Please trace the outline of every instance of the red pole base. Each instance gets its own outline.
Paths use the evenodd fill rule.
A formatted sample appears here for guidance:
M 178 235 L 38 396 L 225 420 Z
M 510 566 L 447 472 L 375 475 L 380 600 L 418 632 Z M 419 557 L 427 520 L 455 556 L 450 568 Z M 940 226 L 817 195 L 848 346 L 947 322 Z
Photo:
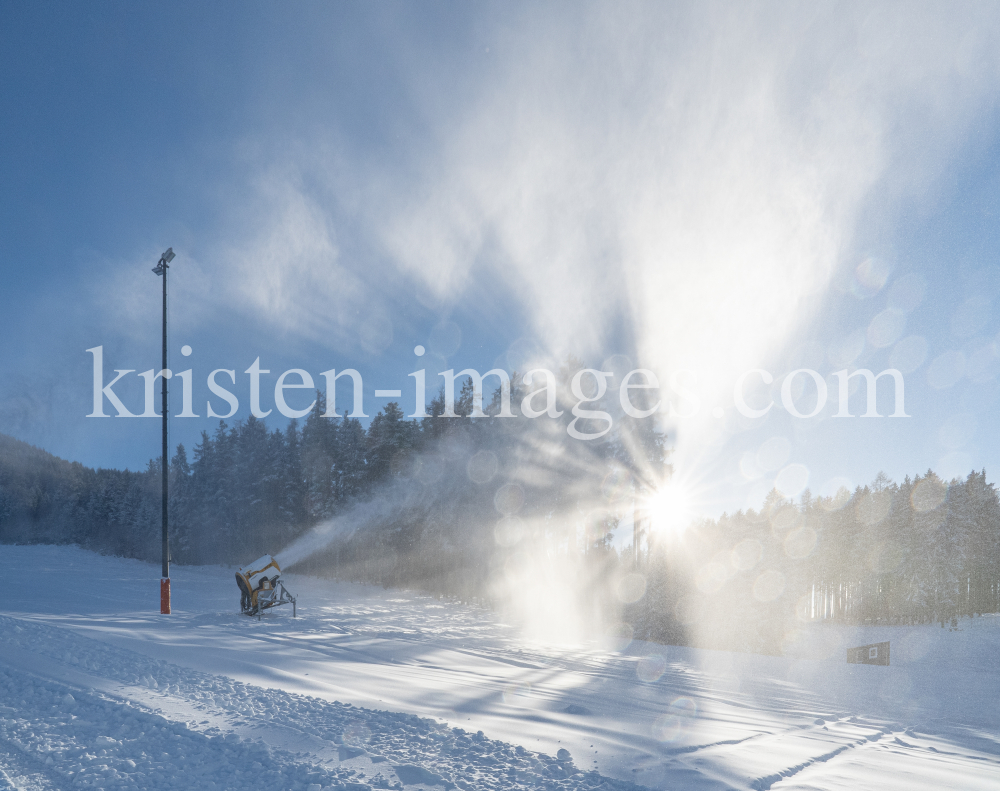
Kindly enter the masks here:
M 160 598 L 161 614 L 171 614 L 170 580 L 169 578 L 161 578 L 160 591 Z

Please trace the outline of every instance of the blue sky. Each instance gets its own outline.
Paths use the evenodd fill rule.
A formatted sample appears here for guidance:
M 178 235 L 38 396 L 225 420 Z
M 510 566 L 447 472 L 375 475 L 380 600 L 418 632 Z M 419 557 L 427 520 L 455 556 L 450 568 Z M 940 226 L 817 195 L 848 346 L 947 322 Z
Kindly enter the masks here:
M 236 369 L 242 418 L 248 414 L 246 369 L 257 356 L 271 372 L 357 368 L 365 376 L 367 412 L 379 409 L 374 388 L 409 390 L 415 344 L 427 345 L 428 382 L 443 368 L 553 365 L 572 353 L 596 367 L 616 355 L 657 371 L 664 384 L 677 369 L 695 369 L 703 405 L 696 419 L 661 417 L 674 443 L 678 473 L 705 514 L 756 504 L 784 470 L 786 482 L 806 473 L 812 491 L 936 469 L 950 476 L 982 468 L 996 481 L 998 386 L 997 256 L 1000 15 L 989 6 L 803 5 L 519 4 L 5 4 L 0 35 L 0 331 L 0 430 L 87 465 L 138 468 L 158 452 L 158 420 L 91 419 L 91 347 L 103 345 L 107 367 L 143 370 L 159 365 L 159 280 L 149 271 L 168 245 L 178 253 L 171 270 L 171 368 L 194 368 L 197 419 L 172 421 L 171 442 L 192 445 L 217 422 L 204 417 L 208 370 Z M 834 370 L 905 367 L 907 419 L 837 419 L 833 402 L 815 419 L 793 419 L 780 405 L 781 376 L 796 368 L 815 368 L 835 387 Z M 764 420 L 746 421 L 733 409 L 732 388 L 739 374 L 754 367 L 772 372 L 775 406 Z M 140 412 L 141 381 L 134 377 L 129 401 Z M 888 390 L 878 398 L 883 415 L 893 408 Z

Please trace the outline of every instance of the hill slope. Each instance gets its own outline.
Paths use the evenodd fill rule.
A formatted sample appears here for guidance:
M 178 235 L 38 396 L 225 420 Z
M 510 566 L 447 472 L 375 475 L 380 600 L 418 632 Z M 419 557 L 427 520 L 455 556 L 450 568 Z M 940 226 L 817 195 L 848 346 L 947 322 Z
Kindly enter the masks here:
M 94 555 L 74 547 L 0 547 L 6 572 L 0 650 L 0 764 L 15 787 L 54 788 L 92 776 L 91 786 L 165 788 L 177 786 L 289 788 L 439 787 L 482 788 L 627 788 L 633 783 L 655 788 L 718 789 L 991 788 L 1000 768 L 1000 717 L 992 703 L 1000 693 L 1000 673 L 994 660 L 1000 645 L 1000 618 L 964 620 L 958 633 L 930 626 L 856 629 L 819 628 L 802 632 L 782 658 L 644 644 L 555 646 L 534 642 L 490 613 L 418 595 L 290 576 L 287 584 L 300 598 L 299 618 L 280 610 L 259 621 L 236 615 L 238 596 L 231 570 L 215 567 L 175 569 L 175 615 L 156 615 L 158 569 L 151 564 Z M 892 667 L 845 665 L 845 645 L 891 639 Z

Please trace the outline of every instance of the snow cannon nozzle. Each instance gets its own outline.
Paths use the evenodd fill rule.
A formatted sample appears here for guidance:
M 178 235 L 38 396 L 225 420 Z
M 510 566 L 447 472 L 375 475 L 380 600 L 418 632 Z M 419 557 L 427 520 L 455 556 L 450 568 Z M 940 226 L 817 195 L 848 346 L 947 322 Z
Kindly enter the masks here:
M 247 615 L 260 617 L 263 611 L 279 605 L 291 603 L 293 607 L 293 617 L 296 617 L 296 598 L 289 593 L 280 579 L 281 569 L 274 557 L 270 555 L 265 555 L 256 561 L 240 568 L 236 573 L 236 579 L 241 595 L 241 612 Z

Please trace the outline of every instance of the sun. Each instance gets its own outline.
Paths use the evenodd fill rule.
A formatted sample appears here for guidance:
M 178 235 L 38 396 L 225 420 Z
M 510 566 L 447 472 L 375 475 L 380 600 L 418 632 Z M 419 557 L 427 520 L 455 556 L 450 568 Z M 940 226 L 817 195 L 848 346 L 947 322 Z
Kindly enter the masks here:
M 690 494 L 687 489 L 677 482 L 670 482 L 661 487 L 649 496 L 644 506 L 648 514 L 651 528 L 654 532 L 677 534 L 683 533 L 693 515 Z

